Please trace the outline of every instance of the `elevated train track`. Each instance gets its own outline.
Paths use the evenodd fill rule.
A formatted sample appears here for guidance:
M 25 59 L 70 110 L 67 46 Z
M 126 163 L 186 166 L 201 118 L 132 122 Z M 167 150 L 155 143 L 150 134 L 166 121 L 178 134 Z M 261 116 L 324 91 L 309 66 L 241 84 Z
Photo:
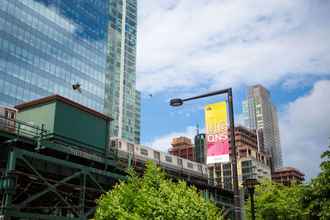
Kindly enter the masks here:
M 158 164 L 174 179 L 182 179 L 195 186 L 207 197 L 226 209 L 231 210 L 232 206 L 232 192 L 223 190 L 209 184 L 207 173 L 207 166 L 159 152 L 145 146 L 131 144 L 119 139 L 112 139 L 103 151 L 95 151 L 82 145 L 74 144 L 70 141 L 65 142 L 65 138 L 54 138 L 47 129 L 40 126 L 18 120 L 10 115 L 2 114 L 0 120 L 0 219 L 47 219 L 62 220 L 89 219 L 93 216 L 96 204 L 95 200 L 103 193 L 109 190 L 120 180 L 124 180 L 128 177 L 126 171 L 128 166 L 133 166 L 138 172 L 143 173 L 144 165 L 147 160 L 153 160 Z M 12 109 L 16 113 L 16 109 Z

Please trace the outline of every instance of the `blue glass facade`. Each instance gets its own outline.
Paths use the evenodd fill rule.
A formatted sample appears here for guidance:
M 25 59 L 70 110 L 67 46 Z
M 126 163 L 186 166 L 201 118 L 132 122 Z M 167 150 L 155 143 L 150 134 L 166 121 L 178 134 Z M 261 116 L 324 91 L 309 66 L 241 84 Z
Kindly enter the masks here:
M 109 8 L 110 12 L 109 25 L 109 32 L 110 36 L 108 44 L 108 61 L 106 79 L 106 93 L 107 95 L 105 107 L 105 112 L 115 119 L 112 123 L 110 128 L 112 136 L 120 137 L 131 142 L 138 143 L 140 142 L 140 93 L 136 89 L 136 50 L 137 28 L 137 0 L 109 0 Z
M 105 102 L 106 67 L 109 15 L 109 0 L 0 0 L 0 105 L 11 105 L 53 94 L 59 94 L 70 98 L 82 104 L 97 110 L 103 113 Z M 72 84 L 80 83 L 82 92 L 80 93 L 72 89 Z

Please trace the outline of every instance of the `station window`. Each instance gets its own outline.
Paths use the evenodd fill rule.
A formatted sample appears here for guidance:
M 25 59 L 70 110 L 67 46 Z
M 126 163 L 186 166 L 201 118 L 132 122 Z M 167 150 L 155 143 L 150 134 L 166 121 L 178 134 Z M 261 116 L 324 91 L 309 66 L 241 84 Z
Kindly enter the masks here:
M 187 165 L 187 167 L 193 169 L 194 167 L 193 163 L 188 162 Z

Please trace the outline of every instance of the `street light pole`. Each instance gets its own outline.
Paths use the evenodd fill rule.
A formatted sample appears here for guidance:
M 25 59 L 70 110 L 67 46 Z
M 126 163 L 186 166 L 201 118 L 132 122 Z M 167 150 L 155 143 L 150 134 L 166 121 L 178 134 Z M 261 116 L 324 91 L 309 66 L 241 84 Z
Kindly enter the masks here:
M 235 220 L 241 220 L 240 197 L 238 185 L 237 166 L 236 148 L 235 141 L 235 129 L 234 120 L 233 99 L 232 90 L 233 89 L 229 88 L 227 89 L 219 90 L 212 92 L 192 97 L 184 99 L 177 98 L 173 99 L 170 100 L 170 105 L 174 107 L 182 106 L 184 102 L 187 101 L 203 98 L 211 96 L 223 94 L 227 94 L 227 95 L 229 110 L 230 133 L 231 140 L 230 138 L 230 141 L 231 152 L 232 164 L 233 183 L 234 199 L 234 208 Z
M 250 190 L 250 196 L 251 208 L 252 220 L 255 220 L 255 214 L 254 199 L 254 188 L 253 188 L 251 189 Z
M 233 89 L 229 88 L 227 93 L 228 97 L 229 113 L 230 129 L 231 137 L 230 142 L 232 158 L 232 165 L 233 183 L 234 195 L 234 199 L 235 211 L 234 209 L 235 215 L 235 220 L 239 220 L 241 216 L 240 209 L 240 197 L 238 184 L 237 165 L 236 147 L 235 140 L 235 133 L 234 116 L 233 103 L 232 90 Z
M 255 220 L 255 213 L 254 198 L 255 186 L 259 184 L 257 180 L 258 179 L 253 178 L 249 178 L 245 180 L 244 179 L 243 185 L 248 191 L 249 193 L 251 205 L 251 214 L 252 220 Z

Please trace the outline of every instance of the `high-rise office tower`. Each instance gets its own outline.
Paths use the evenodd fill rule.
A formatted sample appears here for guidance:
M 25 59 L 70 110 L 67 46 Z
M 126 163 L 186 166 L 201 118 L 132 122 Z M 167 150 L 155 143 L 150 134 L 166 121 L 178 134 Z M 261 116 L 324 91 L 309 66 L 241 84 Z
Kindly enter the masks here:
M 108 13 L 109 5 L 107 0 L 91 1 L 39 0 L 0 0 L 0 104 L 7 105 L 13 105 L 56 93 L 70 98 L 82 104 L 101 112 L 104 110 L 105 88 L 105 77 L 108 33 Z M 72 85 L 80 85 L 80 90 L 73 90 Z
M 251 129 L 255 129 L 257 131 L 259 146 L 258 144 L 259 150 L 263 151 L 264 150 L 271 154 L 272 158 L 273 167 L 278 168 L 282 166 L 282 160 L 280 140 L 277 113 L 276 107 L 272 103 L 269 91 L 260 85 L 256 85 L 249 88 L 247 99 L 243 103 L 243 124 L 247 127 Z
M 132 142 L 139 143 L 140 141 L 140 93 L 135 89 L 136 81 L 136 39 L 137 17 L 137 0 L 109 0 L 110 4 L 109 44 L 108 62 L 106 78 L 106 92 L 107 96 L 105 105 L 106 109 L 106 113 L 115 119 L 110 128 L 112 136 L 120 137 Z
M 139 117 L 140 107 L 139 94 L 135 89 L 135 56 L 136 34 L 136 0 L 49 0 L 0 0 L 0 105 L 8 105 L 12 106 L 22 102 L 54 94 L 59 94 L 74 100 L 84 105 L 113 117 L 115 126 L 113 134 L 135 142 L 139 142 Z

